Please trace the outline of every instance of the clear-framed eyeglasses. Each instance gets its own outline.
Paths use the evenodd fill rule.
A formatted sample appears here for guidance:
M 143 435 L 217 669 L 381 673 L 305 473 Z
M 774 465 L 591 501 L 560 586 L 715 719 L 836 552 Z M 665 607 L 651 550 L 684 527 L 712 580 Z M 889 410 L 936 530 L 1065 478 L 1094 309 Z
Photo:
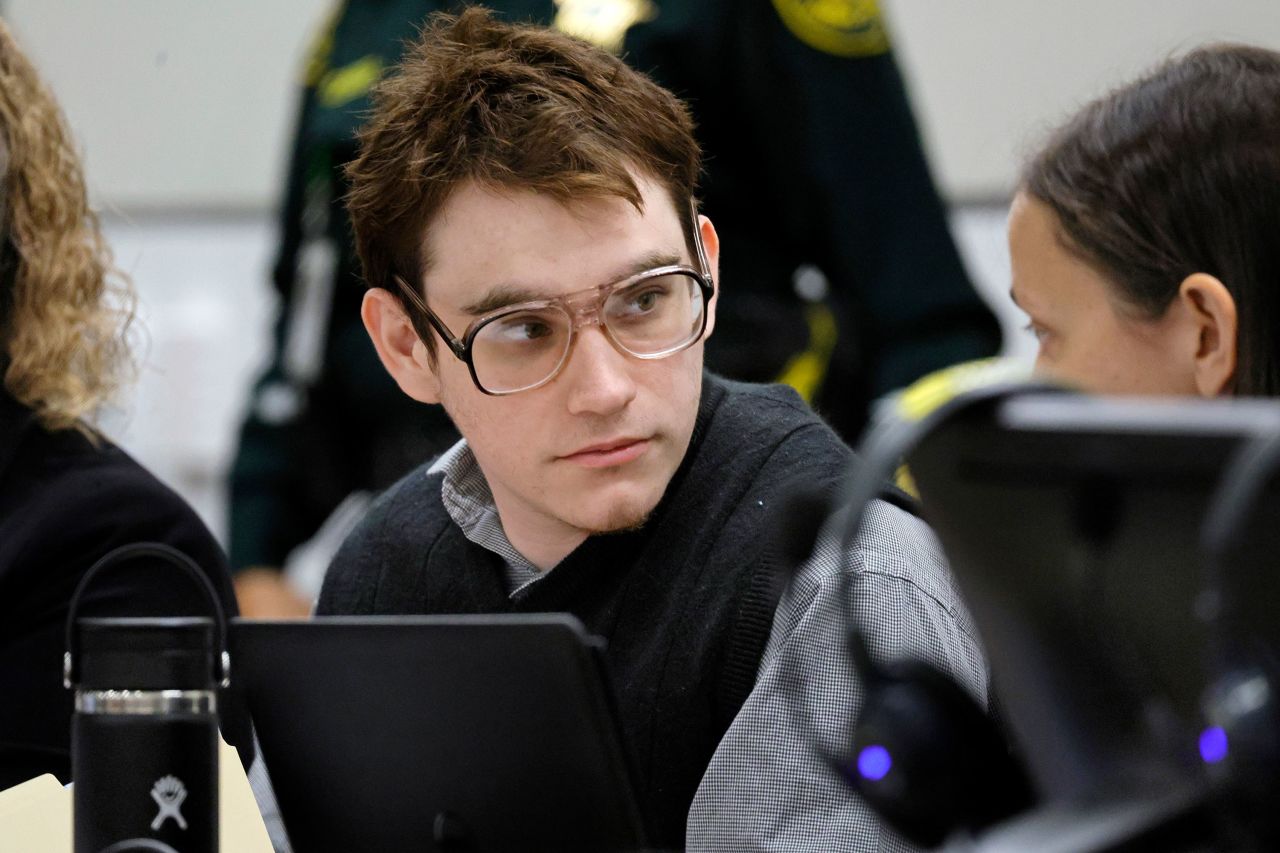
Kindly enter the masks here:
M 547 299 L 511 304 L 476 317 L 459 338 L 452 333 L 417 292 L 398 276 L 393 276 L 401 292 L 469 370 L 475 386 L 487 395 L 502 396 L 538 388 L 556 378 L 570 357 L 578 330 L 597 324 L 616 349 L 632 357 L 647 360 L 663 359 L 689 348 L 702 337 L 706 329 L 708 306 L 715 291 L 694 210 L 693 237 L 700 270 L 677 264 L 647 270 L 612 283 Z M 415 321 L 420 336 L 431 333 Z

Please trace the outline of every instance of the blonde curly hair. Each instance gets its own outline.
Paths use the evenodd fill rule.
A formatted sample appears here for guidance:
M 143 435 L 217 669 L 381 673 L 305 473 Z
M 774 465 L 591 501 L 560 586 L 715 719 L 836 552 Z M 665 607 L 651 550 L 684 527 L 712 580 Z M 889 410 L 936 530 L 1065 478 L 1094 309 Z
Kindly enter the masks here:
M 89 207 L 80 162 L 59 106 L 17 44 L 6 24 L 0 19 L 0 163 L 2 167 L 0 239 L 7 243 L 0 285 L 0 360 L 5 390 L 34 412 L 46 429 L 76 428 L 93 435 L 89 421 L 133 370 L 128 340 L 137 300 L 130 282 L 115 266 L 94 212 Z

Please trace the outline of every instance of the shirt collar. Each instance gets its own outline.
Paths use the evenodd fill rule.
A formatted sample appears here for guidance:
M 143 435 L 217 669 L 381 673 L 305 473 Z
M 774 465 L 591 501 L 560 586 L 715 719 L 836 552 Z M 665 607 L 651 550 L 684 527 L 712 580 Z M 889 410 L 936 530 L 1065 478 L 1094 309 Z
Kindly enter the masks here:
M 506 535 L 489 485 L 474 455 L 465 439 L 461 439 L 428 467 L 427 476 L 442 475 L 441 496 L 445 509 L 469 541 L 501 557 L 506 565 L 508 591 L 512 595 L 546 575 L 522 555 L 510 542 Z M 704 372 L 699 410 L 686 456 L 668 486 L 668 492 L 677 488 L 689 465 L 693 450 L 700 442 L 713 412 L 726 391 L 721 380 Z
M 505 533 L 488 483 L 474 455 L 463 438 L 438 458 L 428 469 L 427 475 L 443 474 L 441 490 L 442 501 L 447 512 L 468 540 L 502 558 L 506 568 L 506 582 L 509 594 L 513 595 L 545 575 L 512 545 Z

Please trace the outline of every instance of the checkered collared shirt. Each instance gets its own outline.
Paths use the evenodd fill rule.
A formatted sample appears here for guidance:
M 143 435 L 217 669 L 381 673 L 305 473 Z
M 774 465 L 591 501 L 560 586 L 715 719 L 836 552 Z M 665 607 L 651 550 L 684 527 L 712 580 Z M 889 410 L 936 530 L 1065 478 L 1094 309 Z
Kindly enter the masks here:
M 913 848 L 881 824 L 864 803 L 844 786 L 815 747 L 818 741 L 826 754 L 839 754 L 848 742 L 863 690 L 852 664 L 841 652 L 846 611 L 841 602 L 841 571 L 852 573 L 852 607 L 872 654 L 883 661 L 907 657 L 928 661 L 956 678 L 975 697 L 985 703 L 987 679 L 981 650 L 935 538 L 923 521 L 879 500 L 869 507 L 848 561 L 841 561 L 836 531 L 825 531 L 809 561 L 800 569 L 779 604 L 752 691 L 715 751 L 690 808 L 686 841 L 692 853 L 828 853 L 832 851 L 908 851 Z M 458 442 L 428 470 L 443 473 L 442 499 L 448 512 L 470 541 L 504 558 L 508 593 L 513 594 L 545 576 L 511 545 L 503 529 L 487 482 L 466 442 Z M 289 851 L 262 760 L 251 771 L 251 782 L 278 851 Z
M 829 851 L 903 851 L 913 849 L 878 821 L 863 801 L 851 794 L 812 745 L 817 739 L 828 753 L 838 753 L 847 742 L 863 691 L 851 662 L 841 652 L 845 611 L 841 604 L 841 571 L 852 572 L 853 609 L 874 656 L 886 660 L 908 657 L 925 660 L 952 674 L 975 698 L 986 701 L 986 672 L 980 648 L 934 535 L 921 520 L 880 500 L 869 507 L 849 561 L 841 562 L 836 532 L 825 532 L 809 561 L 798 573 L 778 607 L 753 690 L 717 748 L 692 803 L 687 832 L 688 850 L 714 853 Z M 443 474 L 442 499 L 449 514 L 470 541 L 504 558 L 508 593 L 512 595 L 545 576 L 513 547 L 505 534 L 488 484 L 465 440 L 448 450 L 428 471 Z
M 508 594 L 512 596 L 542 578 L 545 574 L 526 559 L 508 540 L 487 481 L 465 440 L 460 440 L 431 465 L 426 474 L 443 473 L 442 500 L 447 512 L 471 542 L 501 557 L 505 565 Z

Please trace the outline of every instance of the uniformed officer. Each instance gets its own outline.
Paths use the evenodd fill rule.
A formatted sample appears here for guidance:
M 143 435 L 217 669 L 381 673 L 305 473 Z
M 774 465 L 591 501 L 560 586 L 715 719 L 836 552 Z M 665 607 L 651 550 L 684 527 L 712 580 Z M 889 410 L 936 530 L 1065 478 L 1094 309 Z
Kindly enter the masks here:
M 932 181 L 876 0 L 489 0 L 511 19 L 543 21 L 625 55 L 629 61 L 692 104 L 707 162 L 704 207 L 736 247 L 720 261 L 734 299 L 725 302 L 706 353 L 709 369 L 741 379 L 786 381 L 796 387 L 849 441 L 858 437 L 871 400 L 946 364 L 992 354 L 1000 347 L 998 325 L 967 279 Z M 354 154 L 354 131 L 368 107 L 368 90 L 429 12 L 460 4 L 431 0 L 350 0 L 339 7 L 311 55 L 283 210 L 282 241 L 274 277 L 282 304 L 273 361 L 256 386 L 231 479 L 231 555 L 243 608 L 249 615 L 304 615 L 308 604 L 279 581 L 277 568 L 352 492 L 377 490 L 457 438 L 439 408 L 415 406 L 398 392 L 378 363 L 357 315 L 361 290 L 343 207 L 341 166 Z

